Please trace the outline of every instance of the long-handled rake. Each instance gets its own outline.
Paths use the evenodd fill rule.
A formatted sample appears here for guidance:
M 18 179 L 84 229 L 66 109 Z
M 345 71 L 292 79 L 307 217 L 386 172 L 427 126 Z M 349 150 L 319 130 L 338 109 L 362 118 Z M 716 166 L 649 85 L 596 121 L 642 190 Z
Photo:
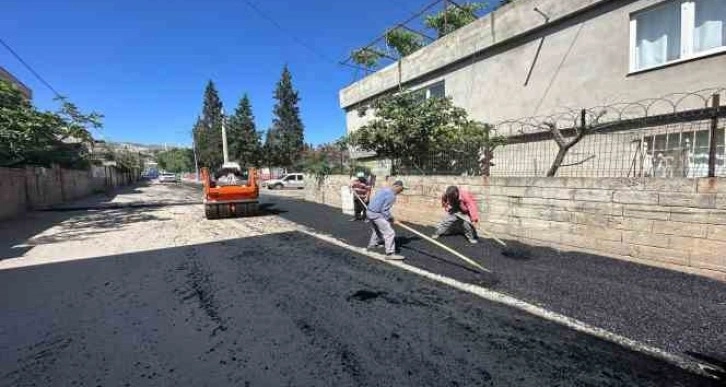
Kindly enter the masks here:
M 491 270 L 487 269 L 472 259 L 441 243 L 408 226 L 398 221 L 396 221 L 393 223 L 414 234 L 444 250 L 459 258 L 467 263 L 472 266 L 484 272 L 491 273 Z M 352 192 L 355 198 L 359 201 L 368 212 L 368 208 L 364 201 L 359 197 L 355 191 Z
M 492 272 L 490 270 L 485 268 L 470 258 L 443 244 L 406 225 L 398 221 L 393 222 L 399 226 L 414 234 L 431 243 L 441 248 L 471 265 L 482 271 L 490 273 Z

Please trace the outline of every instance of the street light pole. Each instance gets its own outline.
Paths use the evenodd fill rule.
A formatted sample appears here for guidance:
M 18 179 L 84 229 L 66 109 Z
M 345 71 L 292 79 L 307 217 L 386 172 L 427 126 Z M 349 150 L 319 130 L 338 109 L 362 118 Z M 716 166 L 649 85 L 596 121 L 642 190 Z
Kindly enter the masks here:
M 222 107 L 221 112 L 221 127 L 222 131 L 223 153 L 223 160 L 224 164 L 229 162 L 228 152 L 227 133 L 226 135 L 225 119 L 224 110 Z
M 194 136 L 193 138 L 193 149 L 195 168 L 195 181 L 198 182 L 199 182 L 199 168 L 197 154 L 196 142 Z

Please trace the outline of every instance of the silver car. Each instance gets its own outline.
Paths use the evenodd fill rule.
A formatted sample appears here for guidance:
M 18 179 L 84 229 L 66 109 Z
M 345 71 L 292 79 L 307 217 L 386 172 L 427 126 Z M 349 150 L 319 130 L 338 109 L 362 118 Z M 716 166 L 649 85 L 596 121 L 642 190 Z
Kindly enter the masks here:
M 266 184 L 269 189 L 305 189 L 304 179 L 304 175 L 301 173 L 292 173 L 286 175 L 279 179 L 269 180 Z
M 163 173 L 159 175 L 158 179 L 159 183 L 174 183 L 178 182 L 178 178 L 177 178 L 176 174 L 168 173 Z

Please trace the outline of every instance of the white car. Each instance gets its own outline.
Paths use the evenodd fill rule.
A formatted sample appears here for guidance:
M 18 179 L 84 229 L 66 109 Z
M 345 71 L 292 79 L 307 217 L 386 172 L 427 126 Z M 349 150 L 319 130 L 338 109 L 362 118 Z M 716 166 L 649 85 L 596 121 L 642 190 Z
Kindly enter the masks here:
M 304 189 L 304 175 L 301 173 L 293 173 L 284 175 L 281 179 L 273 179 L 266 182 L 268 189 L 278 189 L 291 188 Z
M 176 174 L 168 173 L 163 173 L 159 175 L 158 180 L 159 183 L 174 183 L 178 182 L 178 180 Z

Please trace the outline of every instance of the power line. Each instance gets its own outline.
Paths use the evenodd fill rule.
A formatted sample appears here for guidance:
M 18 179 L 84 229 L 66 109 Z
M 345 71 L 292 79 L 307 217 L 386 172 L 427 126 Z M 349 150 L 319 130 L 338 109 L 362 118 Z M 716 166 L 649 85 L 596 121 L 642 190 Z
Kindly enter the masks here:
M 0 43 L 21 63 L 42 83 L 49 89 L 54 93 L 57 98 L 62 98 L 61 94 L 54 88 L 42 77 L 26 62 L 2 39 L 0 37 Z
M 243 0 L 244 3 L 261 17 L 265 19 L 269 22 L 299 45 L 305 48 L 309 51 L 313 53 L 322 59 L 333 64 L 337 65 L 338 63 L 334 60 L 326 55 L 322 53 L 293 34 L 285 28 L 273 18 L 259 8 L 252 2 L 249 0 Z

